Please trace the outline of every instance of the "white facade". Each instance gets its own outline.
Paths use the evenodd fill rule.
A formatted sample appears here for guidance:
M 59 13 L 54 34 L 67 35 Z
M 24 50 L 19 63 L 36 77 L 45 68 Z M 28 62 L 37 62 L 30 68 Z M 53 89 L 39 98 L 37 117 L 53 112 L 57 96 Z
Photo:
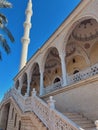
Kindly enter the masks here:
M 94 122 L 96 121 L 96 128 L 98 124 L 96 120 L 98 119 L 98 100 L 97 102 L 98 94 L 98 57 L 98 13 L 97 15 L 98 9 L 98 0 L 83 0 L 78 6 L 71 14 L 55 32 L 49 39 L 26 64 L 22 65 L 23 69 L 18 73 L 14 79 L 15 84 L 13 88 L 6 94 L 4 99 L 1 104 L 1 113 L 3 116 L 3 106 L 6 105 L 6 100 L 8 105 L 4 108 L 6 112 L 10 111 L 9 105 L 11 102 L 17 111 L 21 111 L 15 105 L 14 99 L 24 114 L 23 116 L 21 112 L 16 112 L 17 114 L 19 113 L 18 121 L 21 121 L 22 125 L 21 129 L 24 130 L 36 130 L 42 130 L 46 129 L 53 130 L 95 130 Z M 74 121 L 68 114 L 75 115 L 78 117 L 85 117 L 81 122 L 79 118 L 80 124 Z M 39 121 L 35 126 L 34 124 L 33 116 L 35 120 L 35 114 L 45 126 L 45 128 L 40 127 L 36 127 L 40 125 Z M 28 38 L 29 36 L 29 29 L 26 33 L 26 26 L 25 28 L 25 32 L 24 36 Z M 0 123 L 0 127 L 4 129 L 4 124 Z M 8 124 L 7 130 L 11 129 L 10 125 Z M 61 113 L 57 112 L 58 109 Z M 11 123 L 10 119 L 7 120 Z M 18 130 L 19 126 L 15 129 Z M 31 18 L 31 12 L 29 17 Z M 37 96 L 35 95 L 37 90 Z M 31 22 L 29 18 L 29 23 Z M 27 122 L 27 127 L 26 124 L 26 120 Z M 22 58 L 23 60 L 26 58 Z M 54 100 L 53 97 L 50 96 L 54 96 Z M 80 125 L 81 127 L 77 126 Z M 24 41 L 23 44 L 24 47 Z

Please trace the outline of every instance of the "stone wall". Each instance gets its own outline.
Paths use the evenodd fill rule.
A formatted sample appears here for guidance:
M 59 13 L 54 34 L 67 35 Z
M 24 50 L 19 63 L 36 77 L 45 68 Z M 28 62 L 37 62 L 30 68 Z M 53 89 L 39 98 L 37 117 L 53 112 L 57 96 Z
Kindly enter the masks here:
M 50 94 L 45 95 L 47 96 L 42 97 L 45 101 L 48 100 L 50 95 L 54 96 L 54 98 L 56 101 L 56 108 L 63 113 L 66 111 L 82 113 L 83 114 L 90 119 L 95 121 L 96 120 L 98 119 L 98 75 L 97 75 L 95 76 L 94 76 L 88 79 L 84 80 L 72 85 L 66 87 L 56 91 Z

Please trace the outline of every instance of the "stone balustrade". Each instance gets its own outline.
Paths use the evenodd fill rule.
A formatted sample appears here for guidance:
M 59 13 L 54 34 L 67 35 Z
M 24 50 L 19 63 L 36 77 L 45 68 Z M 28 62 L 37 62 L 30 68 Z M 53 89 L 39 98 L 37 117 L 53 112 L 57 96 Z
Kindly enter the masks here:
M 77 82 L 81 80 L 83 80 L 87 78 L 91 77 L 97 74 L 98 74 L 98 63 L 96 64 L 81 71 L 73 75 L 69 76 L 67 76 L 68 84 L 69 85 Z M 46 87 L 45 89 L 44 87 L 43 94 L 46 94 L 61 88 L 64 87 L 61 82 L 62 81 L 55 83 Z
M 54 101 L 52 97 L 49 97 L 51 98 L 47 101 L 48 103 L 48 104 L 46 103 L 42 100 L 36 96 L 36 92 L 34 88 L 32 94 L 32 97 L 25 97 L 21 96 L 19 92 L 14 88 L 13 88 L 5 95 L 4 100 L 4 101 L 11 97 L 13 97 L 15 101 L 16 101 L 18 105 L 22 110 L 24 112 L 29 111 L 33 111 L 37 116 L 45 125 L 50 130 L 60 130 L 60 129 L 64 130 L 62 129 L 66 130 L 64 129 L 71 130 L 80 130 L 82 129 L 73 122 L 66 117 L 55 109 L 55 99 Z
M 81 80 L 83 80 L 87 78 L 91 77 L 97 74 L 98 74 L 98 63 L 90 67 L 88 67 L 88 68 L 77 73 L 73 75 L 67 77 L 68 81 L 68 83 L 69 85 L 77 82 Z
M 67 130 L 65 129 L 70 130 L 81 130 L 83 129 L 78 126 L 73 122 L 66 117 L 55 109 L 55 103 L 54 105 L 55 101 L 52 97 L 49 98 L 51 99 L 47 101 L 48 103 L 48 105 L 42 100 L 36 96 L 37 95 L 33 93 L 34 95 L 32 95 L 33 101 L 32 99 L 33 106 L 32 104 L 33 110 L 33 111 L 39 118 L 49 129 L 50 130 L 64 130 L 62 129 Z
M 60 80 L 59 82 L 53 83 L 55 84 L 50 85 L 45 88 L 44 89 L 44 94 L 50 93 L 51 92 L 60 88 L 62 88 L 62 84 Z

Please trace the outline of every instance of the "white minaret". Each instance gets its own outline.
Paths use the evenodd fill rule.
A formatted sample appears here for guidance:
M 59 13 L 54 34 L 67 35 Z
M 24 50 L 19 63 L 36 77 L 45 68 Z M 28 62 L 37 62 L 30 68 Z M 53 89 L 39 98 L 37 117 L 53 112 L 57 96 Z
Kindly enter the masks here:
M 24 23 L 24 37 L 23 35 L 21 42 L 22 40 L 22 50 L 21 57 L 20 66 L 20 70 L 24 67 L 27 61 L 27 60 L 28 46 L 30 42 L 29 33 L 30 33 L 31 23 L 32 9 L 32 0 L 29 0 L 26 11 L 26 21 Z

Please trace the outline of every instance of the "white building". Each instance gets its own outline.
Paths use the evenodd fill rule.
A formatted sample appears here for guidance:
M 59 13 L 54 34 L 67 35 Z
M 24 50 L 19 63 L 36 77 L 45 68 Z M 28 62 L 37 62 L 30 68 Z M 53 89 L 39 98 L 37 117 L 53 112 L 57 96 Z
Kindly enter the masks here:
M 98 12 L 98 0 L 82 0 L 78 6 L 71 14 L 55 32 L 47 41 L 37 53 L 27 62 L 26 62 L 28 47 L 30 41 L 29 34 L 31 26 L 32 6 L 32 1 L 30 0 L 29 1 L 26 12 L 26 21 L 24 24 L 24 35 L 22 41 L 23 46 L 21 60 L 20 68 L 20 72 L 15 76 L 14 81 L 15 85 L 13 87 L 10 91 L 6 93 L 0 105 L 0 128 L 3 130 L 96 130 L 98 126 L 98 73 Z

